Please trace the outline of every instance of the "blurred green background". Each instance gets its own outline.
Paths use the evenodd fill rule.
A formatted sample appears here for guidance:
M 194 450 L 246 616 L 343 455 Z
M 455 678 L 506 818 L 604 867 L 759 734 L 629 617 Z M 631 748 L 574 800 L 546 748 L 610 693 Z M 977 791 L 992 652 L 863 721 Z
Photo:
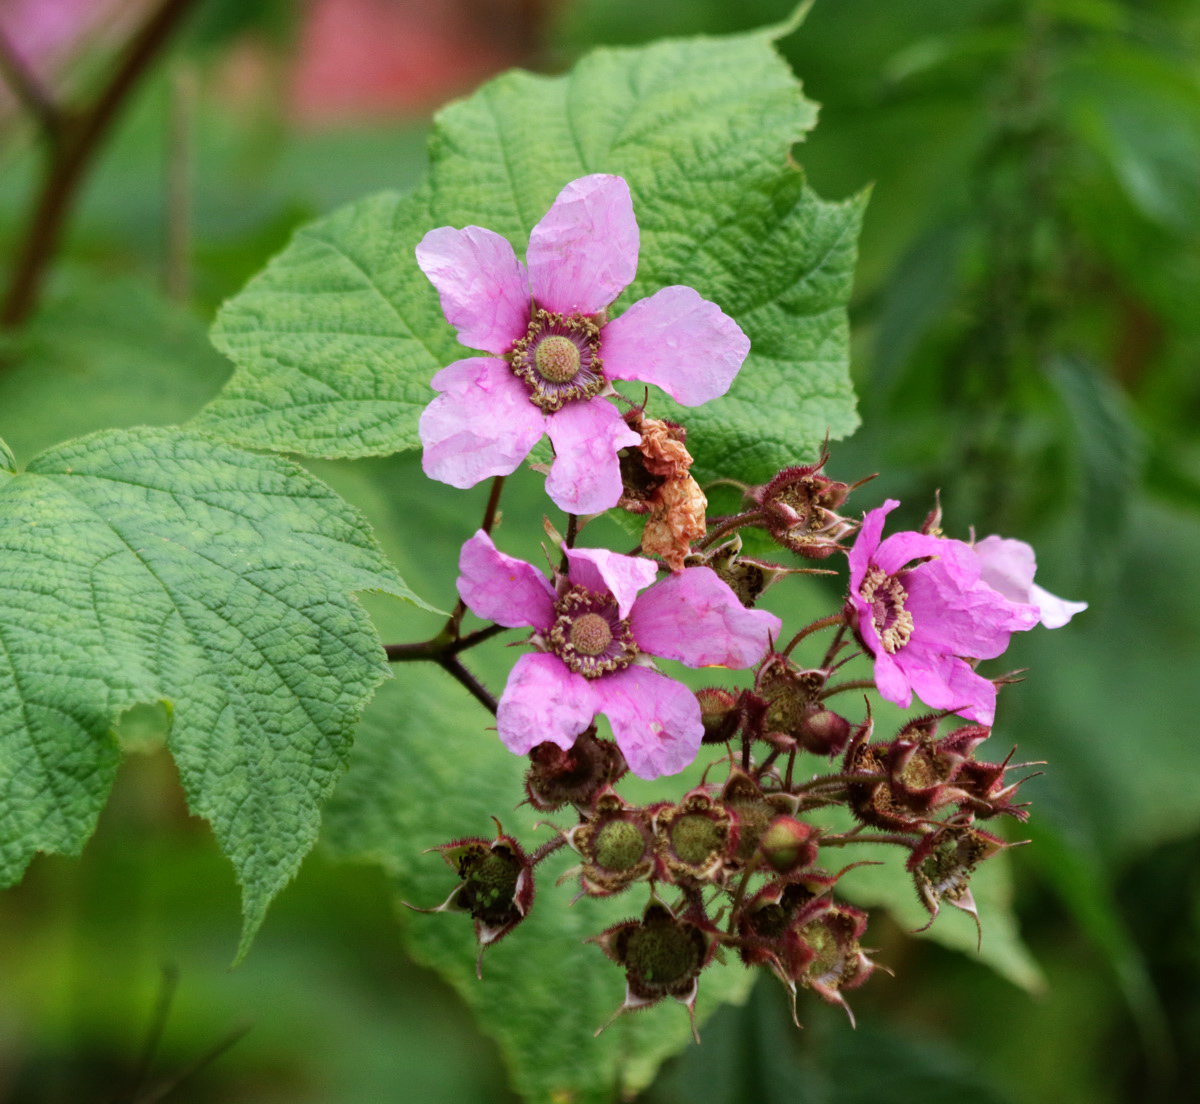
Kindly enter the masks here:
M 1042 585 L 1092 608 L 1067 629 L 1015 641 L 1007 660 L 1031 674 L 1005 694 L 996 740 L 1048 765 L 1022 792 L 1035 802 L 1028 846 L 1014 853 L 1018 917 L 1047 985 L 1035 995 L 874 915 L 870 938 L 896 977 L 877 976 L 852 998 L 860 1026 L 802 994 L 803 1033 L 793 1030 L 779 985 L 764 979 L 745 1008 L 725 1007 L 643 1097 L 651 1102 L 932 1102 L 962 1098 L 1020 1104 L 1194 1101 L 1200 1066 L 1200 757 L 1190 693 L 1200 665 L 1200 10 L 1193 0 L 910 0 L 822 0 L 782 48 L 823 115 L 797 157 L 822 196 L 838 199 L 873 183 L 851 313 L 863 429 L 834 447 L 829 472 L 845 480 L 880 470 L 868 503 L 894 494 L 915 524 L 939 489 L 949 532 L 1019 536 L 1038 548 Z M 557 73 L 591 46 L 751 28 L 785 18 L 788 0 L 363 0 L 197 0 L 180 36 L 139 88 L 95 165 L 33 320 L 0 338 L 0 432 L 24 463 L 37 449 L 97 427 L 184 420 L 218 389 L 228 370 L 203 337 L 214 309 L 285 244 L 293 227 L 352 198 L 420 180 L 429 111 L 511 64 Z M 153 710 L 126 723 L 127 757 L 113 799 L 81 861 L 39 858 L 21 886 L 0 895 L 0 1101 L 195 1101 L 366 1104 L 379 1100 L 510 1101 L 500 1058 L 446 985 L 404 958 L 386 880 L 374 867 L 337 865 L 318 849 L 276 904 L 246 963 L 229 972 L 240 921 L 235 881 L 202 822 L 187 816 Z M 147 4 L 0 0 L 0 27 L 60 93 L 86 99 Z M 405 502 L 411 458 L 316 468 L 369 513 L 415 591 L 444 604 L 453 564 L 404 542 L 414 517 L 470 530 L 483 498 Z M 37 132 L 10 97 L 0 98 L 0 257 L 12 258 L 27 227 L 40 172 Z

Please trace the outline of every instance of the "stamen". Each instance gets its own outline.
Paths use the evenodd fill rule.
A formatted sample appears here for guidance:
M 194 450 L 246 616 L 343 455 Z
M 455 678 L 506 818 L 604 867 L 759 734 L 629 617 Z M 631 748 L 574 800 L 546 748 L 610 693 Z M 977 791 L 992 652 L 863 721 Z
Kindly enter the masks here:
M 611 595 L 595 593 L 581 586 L 574 586 L 556 604 L 557 618 L 546 637 L 553 652 L 560 657 L 569 669 L 590 679 L 622 669 L 630 664 L 639 652 L 627 620 L 619 618 L 616 603 Z
M 578 315 L 566 316 L 534 307 L 526 336 L 516 341 L 506 356 L 513 372 L 528 385 L 530 401 L 546 413 L 554 413 L 570 402 L 590 398 L 600 393 L 606 384 L 599 352 L 599 327 L 590 318 Z
M 889 575 L 876 565 L 871 565 L 860 587 L 860 596 L 871 605 L 873 622 L 885 651 L 892 655 L 909 642 L 914 626 L 912 615 L 903 606 L 908 596 L 897 577 Z

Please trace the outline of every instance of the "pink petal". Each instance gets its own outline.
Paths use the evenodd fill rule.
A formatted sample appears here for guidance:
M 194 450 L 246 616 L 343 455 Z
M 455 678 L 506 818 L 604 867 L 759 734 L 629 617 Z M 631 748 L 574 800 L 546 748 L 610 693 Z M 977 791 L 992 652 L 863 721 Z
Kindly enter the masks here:
M 598 593 L 608 592 L 616 599 L 620 618 L 628 617 L 638 592 L 652 583 L 657 575 L 658 565 L 649 559 L 624 555 L 604 549 L 578 548 L 566 551 L 570 566 L 568 574 L 571 583 Z
M 852 596 L 857 595 L 870 563 L 879 545 L 887 514 L 900 505 L 899 500 L 887 499 L 882 506 L 866 513 L 854 544 L 847 555 L 850 569 L 850 591 Z
M 562 189 L 551 208 L 531 232 L 527 260 L 532 296 L 539 306 L 565 315 L 575 313 L 586 315 L 601 313 L 633 280 L 637 266 L 639 234 L 627 183 L 618 176 L 597 174 L 575 180 Z
M 645 779 L 678 773 L 693 762 L 700 747 L 703 731 L 698 701 L 693 693 L 680 683 L 646 667 L 634 665 L 594 681 L 599 710 L 608 717 L 616 740 L 634 774 Z
M 1077 613 L 1087 609 L 1087 603 L 1074 602 L 1058 598 L 1034 583 L 1036 561 L 1033 548 L 1024 542 L 992 535 L 972 545 L 982 567 L 981 578 L 983 582 L 1014 602 L 1031 603 L 1039 608 L 1041 624 L 1049 629 L 1063 626 Z
M 970 548 L 955 541 L 944 541 L 943 556 L 920 566 L 904 575 L 904 585 L 908 595 L 904 605 L 913 617 L 912 642 L 948 654 L 980 659 L 997 657 L 1006 649 L 1012 632 L 1030 629 L 1039 621 L 1037 608 L 1031 605 L 1014 603 L 962 570 L 961 552 Z
M 681 404 L 694 407 L 726 393 L 749 352 L 750 342 L 738 325 L 715 304 L 704 299 L 689 286 L 670 286 L 635 304 L 604 327 L 601 337 L 601 354 L 606 375 L 611 379 L 634 380 L 658 386 Z
M 649 654 L 677 660 L 692 667 L 717 666 L 740 669 L 751 666 L 760 660 L 773 639 L 778 639 L 782 626 L 779 618 L 766 611 L 745 609 L 728 585 L 708 567 L 693 567 L 664 579 L 639 596 L 630 615 L 630 628 L 639 647 Z
M 488 534 L 480 530 L 462 546 L 459 563 L 460 575 L 457 581 L 458 593 L 471 611 L 481 618 L 509 627 L 530 626 L 540 631 L 547 631 L 555 621 L 555 591 L 543 574 L 530 564 L 499 552 Z
M 447 319 L 458 331 L 458 340 L 466 346 L 497 354 L 505 353 L 517 339 L 525 335 L 530 321 L 530 292 L 525 270 L 508 241 L 496 232 L 475 226 L 468 226 L 461 230 L 446 227 L 430 230 L 415 250 L 418 265 L 438 290 L 443 311 Z
M 513 375 L 506 362 L 497 358 L 469 358 L 452 364 L 435 375 L 432 385 L 442 391 L 422 413 L 418 427 L 424 450 L 422 461 L 424 472 L 434 479 L 459 488 L 470 487 L 488 477 L 513 473 L 545 431 L 545 415 L 529 401 L 526 386 Z
M 1041 625 L 1049 629 L 1059 628 L 1068 623 L 1075 614 L 1086 610 L 1089 605 L 1085 602 L 1076 602 L 1062 599 L 1046 591 L 1036 584 L 1032 584 L 1029 601 L 1039 608 Z
M 902 531 L 884 539 L 872 557 L 872 561 L 888 574 L 893 575 L 909 564 L 928 557 L 953 558 L 960 569 L 960 574 L 964 581 L 973 581 L 978 575 L 978 567 L 963 558 L 962 550 L 969 548 L 964 543 L 911 531 Z
M 912 703 L 912 688 L 907 676 L 892 654 L 887 653 L 881 646 L 875 651 L 875 661 L 873 675 L 876 687 L 883 698 L 907 709 Z
M 569 403 L 546 419 L 546 431 L 554 445 L 556 456 L 546 483 L 546 491 L 558 507 L 569 513 L 586 514 L 598 513 L 616 505 L 623 491 L 617 450 L 640 443 L 641 437 L 627 426 L 614 405 L 602 398 Z
M 1019 602 L 1028 602 L 1036 570 L 1036 560 L 1033 548 L 1025 542 L 991 535 L 971 546 L 981 565 L 981 577 L 985 583 L 1012 601 Z
M 558 657 L 544 653 L 524 654 L 514 666 L 498 705 L 497 726 L 501 741 L 514 753 L 524 755 L 539 743 L 550 741 L 567 750 L 572 747 L 576 737 L 590 725 L 597 711 L 598 700 L 588 680 L 566 668 Z
M 936 710 L 947 709 L 979 724 L 991 725 L 994 720 L 997 692 L 994 683 L 976 673 L 967 662 L 953 656 L 928 651 L 912 644 L 896 655 L 913 689 L 925 705 Z

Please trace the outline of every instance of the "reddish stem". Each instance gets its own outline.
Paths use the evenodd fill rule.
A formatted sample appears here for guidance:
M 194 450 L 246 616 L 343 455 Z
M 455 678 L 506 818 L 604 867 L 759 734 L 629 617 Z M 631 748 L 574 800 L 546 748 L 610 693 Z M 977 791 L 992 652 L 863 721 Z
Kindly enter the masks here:
M 69 214 L 92 161 L 125 102 L 195 0 L 163 0 L 128 43 L 111 76 L 92 103 L 80 111 L 63 112 L 55 108 L 47 113 L 47 100 L 35 109 L 48 139 L 44 181 L 27 224 L 28 230 L 16 258 L 0 314 L 0 328 L 12 328 L 24 322 L 34 309 L 46 271 L 58 249 Z M 29 104 L 29 85 L 20 93 Z M 12 80 L 11 64 L 6 67 Z

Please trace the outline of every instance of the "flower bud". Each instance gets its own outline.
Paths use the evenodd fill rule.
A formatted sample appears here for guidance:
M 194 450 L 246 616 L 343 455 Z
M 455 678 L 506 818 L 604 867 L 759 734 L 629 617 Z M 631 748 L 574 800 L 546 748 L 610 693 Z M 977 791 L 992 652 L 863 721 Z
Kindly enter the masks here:
M 848 720 L 817 702 L 811 702 L 806 706 L 796 735 L 799 745 L 809 752 L 819 755 L 830 757 L 840 754 L 849 740 L 852 729 Z
M 707 745 L 728 743 L 736 733 L 741 723 L 741 712 L 737 696 L 722 688 L 703 688 L 695 692 L 701 711 L 701 719 L 704 729 L 702 743 Z
M 812 559 L 825 559 L 840 547 L 839 541 L 854 530 L 855 524 L 836 513 L 853 488 L 849 485 L 832 480 L 820 470 L 829 458 L 824 452 L 816 464 L 784 468 L 767 484 L 750 489 L 747 496 L 762 508 L 765 520 L 763 524 L 778 543 L 799 555 Z
M 759 839 L 759 850 L 767 866 L 783 877 L 812 865 L 816 861 L 818 848 L 813 840 L 814 830 L 810 825 L 789 816 L 781 816 L 774 819 Z

